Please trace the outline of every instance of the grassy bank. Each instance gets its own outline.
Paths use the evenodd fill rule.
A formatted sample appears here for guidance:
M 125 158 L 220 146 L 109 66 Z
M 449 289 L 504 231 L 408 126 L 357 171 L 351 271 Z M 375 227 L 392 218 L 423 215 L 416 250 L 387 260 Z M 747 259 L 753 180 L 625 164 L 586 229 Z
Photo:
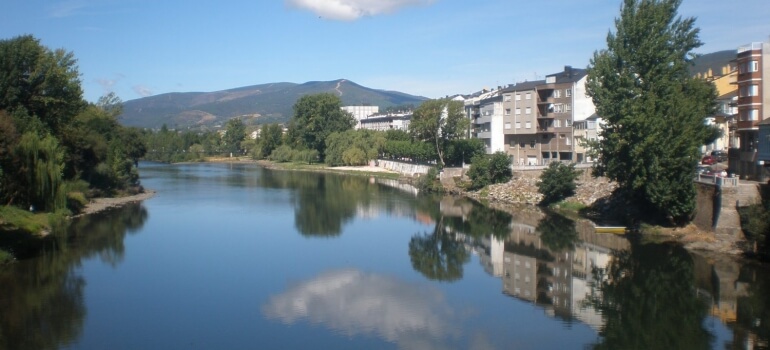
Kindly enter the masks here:
M 64 220 L 65 216 L 62 214 L 46 213 L 35 213 L 11 206 L 2 206 L 0 209 L 0 265 L 13 261 L 19 254 L 23 255 L 37 244 L 33 242 L 41 240 L 56 222 Z
M 402 175 L 394 172 L 380 171 L 373 171 L 371 167 L 366 166 L 354 167 L 330 167 L 323 164 L 314 164 L 287 162 L 279 163 L 265 160 L 253 161 L 269 169 L 296 171 L 325 172 L 360 176 L 373 177 L 392 179 L 399 179 Z

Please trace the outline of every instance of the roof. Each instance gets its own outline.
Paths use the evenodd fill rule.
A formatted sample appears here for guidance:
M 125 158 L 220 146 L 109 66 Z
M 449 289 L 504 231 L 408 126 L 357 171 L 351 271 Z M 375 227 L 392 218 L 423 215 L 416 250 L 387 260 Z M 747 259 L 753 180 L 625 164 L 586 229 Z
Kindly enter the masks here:
M 758 125 L 763 126 L 765 126 L 770 125 L 770 118 L 766 119 L 758 123 Z
M 534 90 L 537 86 L 545 84 L 545 80 L 537 80 L 535 81 L 528 81 L 516 83 L 515 85 L 511 85 L 503 90 L 503 92 L 523 91 L 530 90 Z
M 552 74 L 546 76 L 546 82 L 549 77 L 555 77 L 555 84 L 568 83 L 573 83 L 578 81 L 587 75 L 587 70 L 585 69 L 574 68 L 570 66 L 565 66 L 563 71 L 558 73 Z

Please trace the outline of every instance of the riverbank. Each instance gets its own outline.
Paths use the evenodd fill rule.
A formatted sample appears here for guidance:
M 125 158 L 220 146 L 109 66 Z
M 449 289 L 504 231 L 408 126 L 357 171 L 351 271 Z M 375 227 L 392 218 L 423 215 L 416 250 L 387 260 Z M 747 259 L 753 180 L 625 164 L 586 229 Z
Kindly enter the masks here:
M 520 210 L 522 205 L 535 206 L 541 201 L 542 197 L 537 188 L 540 173 L 517 171 L 508 183 L 494 184 L 477 191 L 468 191 L 457 185 L 454 179 L 445 179 L 441 182 L 447 187 L 451 187 L 451 193 L 488 204 L 497 209 Z M 753 247 L 746 241 L 736 241 L 720 240 L 712 233 L 701 230 L 693 224 L 682 227 L 644 226 L 639 233 L 643 241 L 674 242 L 681 244 L 688 250 L 701 252 L 707 255 L 712 254 L 728 255 L 734 258 L 739 258 L 751 252 Z M 591 206 L 610 197 L 617 185 L 605 178 L 595 178 L 586 176 L 577 181 L 575 194 L 562 202 L 562 207 L 557 209 L 570 216 L 579 217 L 579 209 Z M 266 168 L 286 170 L 343 173 L 357 175 L 382 176 L 410 180 L 409 176 L 399 174 L 379 167 L 369 166 L 343 167 L 332 167 L 316 164 L 275 163 L 270 161 L 259 161 L 228 158 L 207 160 L 214 162 L 229 162 L 256 163 Z
M 72 216 L 69 218 L 75 218 L 100 212 L 112 208 L 120 207 L 131 203 L 140 202 L 151 198 L 157 193 L 152 190 L 144 190 L 144 192 L 133 195 L 118 197 L 96 198 L 92 199 L 85 207 L 81 213 Z

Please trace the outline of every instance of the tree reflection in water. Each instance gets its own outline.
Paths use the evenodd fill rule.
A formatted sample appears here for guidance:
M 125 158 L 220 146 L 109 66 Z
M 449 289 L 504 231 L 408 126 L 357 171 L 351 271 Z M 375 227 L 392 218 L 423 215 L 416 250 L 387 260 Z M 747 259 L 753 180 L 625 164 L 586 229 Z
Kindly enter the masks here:
M 81 332 L 86 313 L 83 298 L 84 279 L 78 274 L 77 267 L 81 265 L 83 260 L 95 255 L 114 265 L 121 261 L 124 249 L 123 241 L 127 232 L 136 232 L 147 220 L 147 210 L 140 204 L 132 204 L 110 212 L 108 216 L 101 214 L 82 217 L 39 244 L 38 257 L 22 260 L 0 271 L 0 285 L 2 289 L 0 299 L 0 349 L 56 349 L 76 341 Z
M 633 250 L 618 252 L 605 270 L 596 272 L 594 281 L 599 291 L 589 299 L 589 304 L 603 315 L 604 325 L 599 332 L 602 339 L 594 348 L 601 349 L 708 349 L 712 347 L 713 336 L 704 326 L 704 321 L 708 311 L 708 304 L 703 300 L 698 298 L 694 286 L 694 273 L 692 257 L 682 246 L 646 244 L 634 246 Z
M 466 249 L 462 241 L 459 241 L 454 233 L 449 232 L 442 218 L 437 223 L 432 233 L 417 234 L 410 239 L 409 246 L 409 254 L 413 268 L 421 273 L 426 277 L 433 280 L 444 281 L 454 281 L 463 278 L 463 265 L 470 260 L 470 254 Z

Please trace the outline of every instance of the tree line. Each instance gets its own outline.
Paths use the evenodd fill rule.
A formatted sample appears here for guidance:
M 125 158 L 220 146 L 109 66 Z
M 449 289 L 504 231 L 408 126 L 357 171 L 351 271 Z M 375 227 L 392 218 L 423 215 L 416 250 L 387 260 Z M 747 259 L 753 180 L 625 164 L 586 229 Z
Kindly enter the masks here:
M 42 45 L 39 40 L 30 35 L 26 35 L 0 41 L 0 204 L 53 212 L 57 211 L 70 212 L 77 211 L 85 205 L 88 197 L 127 191 L 138 191 L 139 180 L 135 164 L 146 152 L 138 130 L 121 126 L 117 119 L 122 110 L 122 102 L 113 94 L 105 95 L 95 103 L 86 102 L 83 98 L 79 72 L 74 55 L 62 49 L 50 49 Z

